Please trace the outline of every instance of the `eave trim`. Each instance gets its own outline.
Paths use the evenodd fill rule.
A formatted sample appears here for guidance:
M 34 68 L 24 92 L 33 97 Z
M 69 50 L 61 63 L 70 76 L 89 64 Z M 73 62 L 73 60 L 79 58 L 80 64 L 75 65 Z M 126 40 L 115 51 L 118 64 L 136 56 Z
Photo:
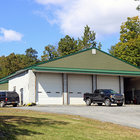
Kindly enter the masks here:
M 47 71 L 62 72 L 71 72 L 75 73 L 73 72 L 78 73 L 87 73 L 91 74 L 89 73 L 104 74 L 108 74 L 113 75 L 111 74 L 118 75 L 132 75 L 130 76 L 135 75 L 140 76 L 140 72 L 134 71 L 121 71 L 109 70 L 105 70 L 99 69 L 101 70 L 97 69 L 86 69 L 72 68 L 64 68 L 60 67 L 62 68 L 58 67 L 57 68 L 55 67 L 56 68 L 52 67 L 34 67 L 34 69 L 32 70 L 39 71 Z

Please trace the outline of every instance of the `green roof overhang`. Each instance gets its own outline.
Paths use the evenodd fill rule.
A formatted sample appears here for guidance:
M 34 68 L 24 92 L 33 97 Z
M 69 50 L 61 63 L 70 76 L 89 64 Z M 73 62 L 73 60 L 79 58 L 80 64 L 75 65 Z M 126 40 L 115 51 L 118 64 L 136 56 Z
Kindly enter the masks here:
M 8 83 L 8 80 L 7 80 L 0 82 L 0 84 L 3 84 Z
M 101 70 L 93 69 L 84 69 L 74 68 L 70 68 L 54 67 L 35 67 L 32 69 L 36 72 L 39 71 L 37 72 L 42 71 L 46 71 L 50 72 L 48 71 L 57 72 L 63 72 L 76 73 L 80 73 L 95 74 L 101 74 L 116 75 L 123 75 L 136 76 L 140 76 L 140 72 L 136 71 L 119 71 L 109 70 L 105 70 L 99 69 Z

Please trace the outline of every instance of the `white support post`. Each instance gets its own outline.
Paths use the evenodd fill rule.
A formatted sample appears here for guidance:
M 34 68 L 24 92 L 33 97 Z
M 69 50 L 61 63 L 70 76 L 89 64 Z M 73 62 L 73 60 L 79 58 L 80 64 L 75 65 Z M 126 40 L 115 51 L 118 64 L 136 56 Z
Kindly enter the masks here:
M 68 77 L 66 73 L 64 73 L 63 76 L 63 103 L 64 105 L 68 105 Z
M 97 88 L 97 76 L 96 75 L 92 75 L 92 92 L 94 92 Z
M 124 94 L 124 77 L 120 76 L 119 80 L 120 78 L 120 93 L 123 94 Z

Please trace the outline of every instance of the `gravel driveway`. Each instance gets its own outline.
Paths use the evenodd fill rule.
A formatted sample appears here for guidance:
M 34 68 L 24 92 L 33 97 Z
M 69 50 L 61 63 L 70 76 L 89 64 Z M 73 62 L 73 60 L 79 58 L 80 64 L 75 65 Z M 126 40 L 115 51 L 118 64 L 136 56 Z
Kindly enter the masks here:
M 48 105 L 50 106 L 42 106 L 24 107 L 16 107 L 19 109 L 31 110 L 44 112 L 57 113 L 62 114 L 79 115 L 85 117 L 102 121 L 115 123 L 116 124 L 138 128 L 140 129 L 140 105 L 126 105 L 122 107 L 113 106 L 109 107 L 103 106 L 94 106 L 96 105 L 90 106 L 56 106 L 52 106 Z

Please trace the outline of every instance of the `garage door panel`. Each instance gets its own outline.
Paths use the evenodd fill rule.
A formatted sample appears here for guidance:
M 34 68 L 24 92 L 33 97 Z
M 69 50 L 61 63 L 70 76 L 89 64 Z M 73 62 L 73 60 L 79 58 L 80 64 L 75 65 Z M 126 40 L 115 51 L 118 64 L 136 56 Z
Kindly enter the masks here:
M 46 97 L 41 99 L 40 100 L 39 104 L 42 105 L 62 105 L 62 99 L 61 101 L 62 97 L 59 97 L 55 98 L 57 97 L 49 98 L 47 96 L 48 100 L 46 100 Z
M 85 104 L 85 102 L 83 100 L 83 94 L 87 92 L 91 93 L 92 91 L 92 77 L 89 75 L 68 75 L 68 90 L 69 104 Z
M 62 92 L 62 75 L 60 74 L 55 74 L 45 73 L 41 73 L 37 75 L 37 79 L 38 91 L 38 104 L 61 104 L 63 103 Z
M 97 89 L 112 89 L 117 92 L 119 93 L 119 77 L 113 76 L 97 76 Z
M 70 97 L 77 97 L 77 98 L 81 97 L 84 93 L 85 92 L 69 92 Z

